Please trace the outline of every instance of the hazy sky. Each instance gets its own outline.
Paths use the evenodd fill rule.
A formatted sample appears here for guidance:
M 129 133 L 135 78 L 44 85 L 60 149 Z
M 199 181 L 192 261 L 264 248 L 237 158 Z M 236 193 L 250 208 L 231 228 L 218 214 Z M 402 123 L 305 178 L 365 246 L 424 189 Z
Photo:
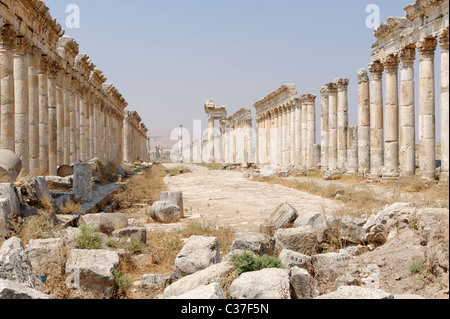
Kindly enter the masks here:
M 182 124 L 191 131 L 193 119 L 203 120 L 206 129 L 206 115 L 203 108 L 204 99 L 213 99 L 217 105 L 226 105 L 229 115 L 243 107 L 250 107 L 255 115 L 254 103 L 285 83 L 296 83 L 299 94 L 312 93 L 318 96 L 316 108 L 320 114 L 320 86 L 339 77 L 350 78 L 349 94 L 350 124 L 357 125 L 357 70 L 370 62 L 370 46 L 375 40 L 372 29 L 366 28 L 366 7 L 370 4 L 377 4 L 381 10 L 381 21 L 385 21 L 389 16 L 404 16 L 403 8 L 415 0 L 327 0 L 317 1 L 283 0 L 96 0 L 45 0 L 53 15 L 66 31 L 67 35 L 73 36 L 80 46 L 80 53 L 87 53 L 97 67 L 103 71 L 109 82 L 114 84 L 129 104 L 128 109 L 138 111 L 147 127 L 152 131 L 174 128 Z M 80 7 L 80 29 L 68 29 L 66 25 L 66 6 L 73 3 Z M 437 63 L 437 84 L 440 83 Z

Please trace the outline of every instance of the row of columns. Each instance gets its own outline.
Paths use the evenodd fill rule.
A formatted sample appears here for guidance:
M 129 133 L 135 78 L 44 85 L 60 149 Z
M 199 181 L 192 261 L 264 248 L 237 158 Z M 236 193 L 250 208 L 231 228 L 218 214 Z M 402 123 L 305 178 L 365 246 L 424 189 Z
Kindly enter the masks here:
M 315 156 L 316 126 L 316 116 L 315 105 L 316 95 L 310 94 L 304 94 L 285 103 L 260 114 L 257 119 L 257 163 L 263 165 L 268 164 L 285 165 L 290 164 L 303 166 L 307 168 L 311 168 L 315 166 Z
M 129 139 L 132 151 L 129 157 L 133 160 L 146 158 L 147 146 L 147 130 L 142 122 L 129 132 L 134 138 L 124 137 L 124 108 L 128 105 L 112 84 L 107 84 L 101 71 L 97 70 L 87 55 L 78 53 L 78 44 L 70 37 L 66 36 L 55 26 L 55 33 L 60 39 L 47 40 L 42 46 L 49 45 L 46 52 L 34 42 L 37 37 L 23 34 L 4 18 L 0 27 L 0 148 L 11 150 L 17 154 L 22 162 L 22 175 L 57 175 L 57 169 L 60 165 L 89 160 L 96 157 L 102 161 L 122 162 L 123 158 L 124 139 Z M 35 7 L 29 7 L 30 13 Z
M 224 163 L 242 164 L 245 168 L 252 159 L 252 121 L 251 112 L 249 108 L 240 110 L 230 117 L 226 121 L 222 121 L 222 130 L 224 133 L 222 137 L 223 141 Z

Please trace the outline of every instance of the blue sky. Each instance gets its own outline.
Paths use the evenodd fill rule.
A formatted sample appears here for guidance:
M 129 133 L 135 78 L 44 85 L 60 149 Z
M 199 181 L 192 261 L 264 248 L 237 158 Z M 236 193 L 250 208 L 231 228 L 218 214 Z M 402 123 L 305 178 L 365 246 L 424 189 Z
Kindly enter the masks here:
M 129 104 L 129 109 L 138 111 L 150 131 L 174 128 L 181 124 L 190 130 L 194 119 L 207 120 L 202 106 L 205 99 L 213 99 L 217 104 L 227 106 L 229 116 L 242 107 L 252 107 L 255 102 L 285 83 L 296 83 L 299 94 L 312 93 L 319 95 L 320 86 L 339 77 L 350 77 L 349 96 L 351 126 L 357 124 L 357 70 L 370 62 L 370 46 L 375 40 L 372 29 L 366 27 L 366 7 L 370 4 L 377 4 L 381 10 L 381 21 L 385 21 L 389 16 L 404 16 L 403 8 L 415 0 L 342 0 L 338 1 L 264 0 L 127 0 L 45 0 L 51 13 L 66 30 L 66 34 L 74 37 L 80 46 L 80 52 L 87 53 L 97 66 L 122 94 Z M 79 5 L 81 24 L 79 29 L 67 29 L 65 23 L 67 15 L 66 6 L 71 3 Z M 317 99 L 317 111 L 321 102 Z

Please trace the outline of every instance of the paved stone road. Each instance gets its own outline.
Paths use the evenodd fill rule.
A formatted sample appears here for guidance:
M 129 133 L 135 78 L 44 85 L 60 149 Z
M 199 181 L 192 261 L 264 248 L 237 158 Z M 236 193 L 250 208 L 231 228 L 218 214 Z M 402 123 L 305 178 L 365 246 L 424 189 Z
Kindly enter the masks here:
M 279 185 L 256 182 L 244 178 L 241 171 L 209 170 L 207 168 L 195 165 L 186 165 L 193 172 L 170 177 L 165 177 L 165 181 L 171 191 L 183 191 L 184 206 L 188 211 L 184 214 L 188 217 L 182 221 L 187 223 L 191 220 L 199 220 L 220 225 L 232 226 L 242 231 L 257 231 L 267 214 L 275 209 L 282 201 L 286 201 L 296 208 L 299 213 L 328 211 L 329 213 L 340 206 L 334 201 Z M 168 169 L 178 166 L 174 164 L 164 164 Z

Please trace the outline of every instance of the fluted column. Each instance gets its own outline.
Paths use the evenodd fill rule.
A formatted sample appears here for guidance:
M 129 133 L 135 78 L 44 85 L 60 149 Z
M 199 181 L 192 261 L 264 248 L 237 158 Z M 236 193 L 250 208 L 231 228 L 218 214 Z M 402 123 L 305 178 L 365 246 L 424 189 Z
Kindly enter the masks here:
M 295 105 L 294 105 L 291 103 L 289 107 L 290 117 L 290 164 L 295 165 Z
M 49 145 L 48 112 L 48 67 L 47 62 L 43 59 L 40 64 L 39 77 L 39 145 L 39 149 L 40 175 L 48 175 L 49 171 Z
M 371 153 L 371 172 L 369 177 L 373 179 L 378 178 L 382 176 L 382 168 L 384 164 L 383 132 L 384 123 L 383 122 L 383 91 L 382 82 L 383 66 L 379 61 L 369 64 L 369 70 L 371 74 L 370 89 L 370 113 L 371 135 L 370 143 Z
M 401 97 L 400 104 L 400 143 L 399 152 L 400 174 L 402 176 L 408 176 L 415 175 L 416 160 L 415 149 L 415 137 L 416 133 L 415 128 L 415 92 L 414 73 L 415 48 L 406 48 L 400 52 L 401 72 L 401 84 L 400 93 Z
M 303 96 L 303 97 L 307 112 L 307 130 L 306 145 L 307 143 L 306 152 L 306 168 L 314 168 L 314 147 L 316 136 L 315 107 L 315 103 L 316 95 L 311 94 L 307 94 Z
M 337 116 L 338 128 L 337 126 L 338 142 L 338 168 L 343 171 L 346 172 L 347 157 L 347 153 L 348 121 L 348 91 L 349 79 L 341 78 L 335 80 L 337 88 L 337 101 L 338 105 L 337 107 L 338 111 Z
M 440 179 L 447 180 L 449 179 L 449 30 L 448 28 L 442 31 L 438 36 L 439 43 L 441 48 L 441 155 L 441 174 Z
M 338 153 L 337 144 L 337 88 L 335 83 L 330 82 L 326 84 L 329 94 L 329 126 L 328 134 L 329 138 L 328 147 L 328 170 L 337 170 L 337 157 Z
M 87 124 L 86 107 L 85 96 L 84 94 L 80 94 L 80 160 L 84 162 L 84 161 L 88 161 L 87 150 Z
M 357 74 L 358 78 L 358 95 L 359 99 L 358 108 L 358 169 L 357 171 L 361 173 L 366 174 L 370 171 L 370 101 L 369 78 L 366 69 L 360 69 Z
M 49 173 L 52 177 L 57 175 L 57 108 L 56 85 L 57 69 L 53 65 L 49 72 L 48 79 L 48 118 L 49 140 Z
M 72 75 L 67 73 L 63 77 L 63 105 L 64 129 L 63 127 L 64 133 L 64 141 L 63 150 L 64 164 L 69 165 L 74 162 L 71 162 L 71 146 L 72 142 L 71 137 L 71 125 L 70 127 L 71 119 L 71 97 L 70 88 Z
M 394 179 L 399 177 L 399 142 L 398 144 L 399 136 L 399 108 L 398 85 L 398 70 L 399 62 L 397 54 L 391 54 L 384 58 L 382 62 L 384 66 L 385 72 L 385 121 L 384 129 L 385 141 L 384 162 L 385 170 L 383 175 L 383 179 Z
M 64 88 L 64 80 L 65 70 L 59 70 L 57 75 L 56 88 L 56 105 L 57 127 L 57 165 L 59 166 L 65 164 L 64 159 L 64 147 L 65 143 L 64 136 Z
M 329 139 L 328 134 L 329 116 L 328 93 L 328 87 L 320 87 L 321 101 L 321 156 L 321 161 L 320 165 L 322 170 L 326 170 L 328 166 L 328 141 Z
M 74 107 L 75 121 L 75 151 L 75 162 L 79 162 L 80 160 L 80 83 L 76 81 L 76 86 L 75 97 L 74 101 L 75 101 Z
M 348 129 L 348 136 L 347 140 L 348 144 L 347 155 L 347 169 L 346 173 L 351 174 L 355 174 L 358 170 L 358 126 L 349 126 Z
M 15 152 L 22 162 L 22 167 L 21 174 L 26 175 L 29 173 L 29 97 L 28 71 L 27 58 L 28 52 L 31 47 L 27 40 L 19 37 L 16 41 L 16 46 L 14 52 L 14 68 L 13 72 L 14 82 L 14 90 L 15 112 L 14 118 L 15 138 Z
M 302 143 L 301 139 L 302 135 L 301 134 L 301 126 L 302 122 L 301 115 L 301 106 L 298 102 L 295 106 L 295 129 L 294 127 L 295 133 L 295 165 L 301 165 L 301 147 Z
M 287 114 L 286 109 L 285 107 L 281 107 L 281 155 L 281 164 L 286 164 L 286 153 L 287 155 L 286 149 L 287 143 L 286 145 L 287 121 Z
M 420 171 L 423 178 L 435 180 L 436 176 L 436 157 L 435 122 L 435 88 L 434 57 L 437 44 L 436 38 L 424 39 L 416 43 L 420 55 L 419 78 L 419 151 Z
M 15 114 L 14 91 L 14 85 L 13 70 L 14 64 L 13 49 L 14 41 L 16 34 L 11 26 L 5 26 L 0 28 L 0 86 L 1 98 L 0 102 L 1 114 L 0 137 L 1 139 L 0 144 L 0 148 L 7 149 L 15 152 Z
M 208 119 L 208 140 L 210 151 L 208 162 L 214 162 L 214 118 L 210 117 Z
M 302 165 L 304 168 L 308 168 L 307 163 L 307 159 L 308 153 L 307 155 L 308 147 L 308 108 L 306 100 L 304 95 L 300 97 L 302 105 L 302 157 Z
M 278 131 L 277 137 L 277 141 L 276 145 L 277 151 L 277 165 L 281 165 L 283 163 L 282 160 L 282 154 L 283 150 L 282 145 L 282 126 L 283 128 L 282 121 L 282 110 L 281 108 L 277 108 L 277 133 Z
M 70 142 L 70 163 L 74 163 L 76 160 L 76 114 L 75 110 L 76 98 L 75 93 L 72 91 L 75 89 L 75 85 L 72 79 L 71 85 L 70 100 L 69 98 L 70 104 L 70 108 L 69 106 L 70 111 L 69 113 L 70 125 L 69 123 L 70 129 L 70 136 L 69 138 Z
M 29 96 L 29 161 L 30 173 L 34 175 L 38 174 L 40 170 L 39 155 L 39 66 L 41 58 L 41 53 L 39 49 L 34 46 L 28 56 L 28 60 Z

